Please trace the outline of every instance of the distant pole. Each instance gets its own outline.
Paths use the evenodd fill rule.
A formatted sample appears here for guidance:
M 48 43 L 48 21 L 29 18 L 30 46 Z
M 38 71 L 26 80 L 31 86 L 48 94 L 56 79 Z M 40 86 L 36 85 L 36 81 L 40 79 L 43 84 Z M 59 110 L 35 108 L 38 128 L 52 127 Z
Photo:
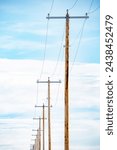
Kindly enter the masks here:
M 43 150 L 45 150 L 45 118 L 44 120 L 45 116 L 45 108 L 43 103 Z
M 49 144 L 48 147 L 49 145 L 49 150 L 51 150 L 51 127 L 50 114 L 50 78 L 48 76 L 48 134 L 49 140 Z
M 39 120 L 39 129 L 37 131 L 38 139 L 38 144 L 39 146 L 37 147 L 40 147 L 36 150 L 41 150 L 41 131 L 44 131 L 42 130 L 41 129 L 41 119 L 44 119 L 42 118 L 38 117 L 40 118 L 32 118 L 35 120 Z M 36 131 L 36 130 L 32 130 L 35 131 Z M 36 139 L 37 139 L 37 138 L 36 137 Z
M 34 150 L 34 145 L 33 143 L 32 150 Z
M 36 138 L 35 141 L 34 150 L 38 150 L 37 149 L 36 146 L 37 148 Z
M 44 104 L 41 106 L 37 106 L 37 105 L 34 107 L 42 107 L 43 109 L 43 117 L 41 118 L 43 121 L 43 130 L 42 128 L 43 134 L 43 150 L 45 150 L 45 119 L 48 119 L 46 118 L 45 117 L 45 108 L 49 107 L 47 106 L 45 106 Z
M 41 150 L 41 118 L 39 118 L 39 150 Z

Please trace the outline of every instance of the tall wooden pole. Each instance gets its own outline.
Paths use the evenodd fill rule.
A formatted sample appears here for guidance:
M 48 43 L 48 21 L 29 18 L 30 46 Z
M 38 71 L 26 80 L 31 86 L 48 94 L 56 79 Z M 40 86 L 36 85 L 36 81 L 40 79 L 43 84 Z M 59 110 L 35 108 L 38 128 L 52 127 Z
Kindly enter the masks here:
M 40 149 L 39 148 L 39 141 L 37 137 L 36 139 L 36 150 Z
M 39 118 L 39 150 L 41 150 L 41 118 Z
M 43 130 L 42 128 L 43 134 L 43 150 L 45 150 L 45 119 L 48 119 L 46 118 L 45 117 L 45 107 L 47 107 L 49 106 L 45 106 L 43 103 L 43 106 L 37 106 L 37 105 L 34 107 L 42 107 L 43 109 L 43 115 L 41 119 L 43 120 Z M 36 119 L 36 118 L 35 117 L 35 119 Z
M 45 150 L 45 108 L 43 103 L 43 150 Z
M 65 95 L 65 118 L 64 122 L 65 120 L 64 126 L 65 124 L 65 128 L 64 132 L 65 132 L 64 136 L 65 136 L 64 138 L 65 150 L 69 150 L 69 15 L 67 10 L 66 19 L 66 35 L 65 44 L 66 42 L 65 51 L 65 91 L 64 89 Z
M 37 145 L 36 140 L 35 138 L 35 141 L 34 150 L 36 150 Z
M 51 150 L 51 126 L 50 113 L 50 78 L 48 76 L 48 137 L 49 137 L 48 141 L 49 139 L 48 144 L 49 150 Z
M 65 45 L 66 43 L 65 48 L 65 87 L 64 91 L 65 99 L 65 114 L 64 129 L 65 127 L 64 132 L 64 148 L 65 150 L 69 150 L 69 19 L 86 19 L 90 17 L 87 16 L 87 12 L 85 16 L 69 16 L 68 11 L 67 9 L 67 13 L 66 16 L 50 16 L 48 13 L 48 17 L 45 18 L 50 19 L 66 19 L 66 32 Z

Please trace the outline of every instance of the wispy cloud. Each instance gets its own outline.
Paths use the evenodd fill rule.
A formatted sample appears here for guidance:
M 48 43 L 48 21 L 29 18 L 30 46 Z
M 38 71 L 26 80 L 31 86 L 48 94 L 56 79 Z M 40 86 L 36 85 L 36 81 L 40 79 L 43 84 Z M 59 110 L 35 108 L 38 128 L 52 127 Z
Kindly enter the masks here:
M 0 49 L 5 49 L 9 51 L 9 50 L 13 50 L 15 49 L 16 51 L 21 50 L 24 52 L 26 51 L 24 50 L 29 50 L 33 51 L 38 50 L 43 50 L 45 46 L 44 43 L 39 42 L 41 41 L 36 41 L 26 40 L 26 39 L 24 40 L 18 39 L 12 36 L 7 36 L 7 35 L 5 36 L 1 36 L 0 39 Z M 50 46 L 48 43 L 48 47 Z

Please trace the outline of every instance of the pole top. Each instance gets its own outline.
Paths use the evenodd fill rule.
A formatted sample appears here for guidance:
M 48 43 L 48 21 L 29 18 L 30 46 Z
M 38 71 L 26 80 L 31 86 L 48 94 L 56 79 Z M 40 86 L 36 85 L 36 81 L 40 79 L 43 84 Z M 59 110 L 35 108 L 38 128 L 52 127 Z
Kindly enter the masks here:
M 67 8 L 66 12 L 67 10 L 66 18 L 69 18 L 69 13 L 68 12 L 69 10 Z
M 39 83 L 39 80 L 37 80 L 36 83 Z

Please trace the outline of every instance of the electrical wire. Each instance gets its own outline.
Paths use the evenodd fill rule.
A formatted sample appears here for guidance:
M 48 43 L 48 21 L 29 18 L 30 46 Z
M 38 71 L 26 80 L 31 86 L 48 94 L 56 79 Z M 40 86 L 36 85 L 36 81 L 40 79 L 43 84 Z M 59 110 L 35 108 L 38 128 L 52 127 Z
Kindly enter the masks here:
M 51 77 L 54 76 L 58 67 L 58 65 L 60 58 L 61 53 L 63 45 L 64 37 L 64 32 L 63 30 L 62 40 L 61 41 L 60 48 L 58 56 L 57 61 L 52 74 Z
M 38 91 L 39 87 L 37 82 L 36 93 L 36 100 L 35 105 L 38 105 Z M 37 117 L 36 116 L 36 108 L 34 106 L 33 118 Z M 33 120 L 32 127 L 32 134 L 33 132 L 33 128 L 35 130 L 34 122 L 34 118 Z
M 52 2 L 49 13 L 49 15 L 52 11 L 54 3 L 54 0 L 52 0 Z
M 86 22 L 86 18 L 83 23 L 83 25 L 81 30 L 80 39 L 79 40 L 77 49 L 75 55 L 73 62 L 71 66 L 70 72 L 71 74 L 72 69 L 76 59 L 80 45 L 83 34 L 84 28 Z M 92 0 L 90 6 L 88 10 L 88 14 L 95 13 L 93 12 L 98 11 L 96 10 L 100 8 L 98 7 L 92 11 L 90 11 L 92 7 L 94 0 Z
M 70 47 L 75 44 L 78 39 L 79 36 L 81 32 L 81 29 L 76 36 L 75 40 L 72 41 L 70 45 Z
M 91 14 L 97 11 L 100 7 L 99 5 L 98 7 L 93 10 L 87 13 L 90 14 Z
M 78 0 L 76 0 L 72 6 L 73 7 L 71 7 L 67 10 L 72 10 L 75 6 L 77 4 Z
M 60 84 L 59 82 L 57 93 L 55 101 L 54 106 L 56 106 L 58 101 L 60 88 Z
M 39 80 L 41 80 L 41 79 L 43 72 L 45 60 L 47 48 L 47 45 L 48 35 L 49 21 L 48 19 L 47 21 L 46 34 L 45 42 L 45 46 L 44 51 L 43 60 L 41 69 L 40 76 Z
M 37 88 L 36 99 L 36 106 L 38 103 L 38 88 L 39 90 L 38 86 L 38 82 L 37 84 Z
M 86 21 L 86 18 L 83 23 L 82 29 L 81 30 L 80 39 L 79 40 L 77 49 L 75 55 L 73 62 L 71 66 L 70 73 L 71 73 L 73 67 L 77 56 L 80 45 L 83 34 L 84 29 Z
M 33 120 L 32 125 L 32 129 L 31 135 L 32 133 L 33 133 L 33 129 L 35 129 L 34 126 L 35 128 L 34 123 L 34 118 Z M 36 109 L 34 107 L 33 118 L 37 115 L 36 114 Z M 32 138 L 32 134 L 31 136 L 31 140 Z
M 40 81 L 43 73 L 45 61 L 46 54 L 47 48 L 48 32 L 49 24 L 49 18 L 47 21 L 46 31 L 45 38 L 45 45 L 44 49 L 43 60 L 41 68 L 40 77 L 39 79 Z M 37 88 L 36 101 L 36 106 L 38 103 L 38 82 L 37 84 Z M 53 8 L 54 0 L 52 0 L 52 3 L 50 8 L 49 15 L 51 13 Z M 33 117 L 37 116 L 36 115 L 36 109 L 35 107 Z M 34 127 L 34 119 L 33 122 L 32 126 Z
M 100 7 L 101 6 L 99 6 L 93 10 L 91 12 L 92 3 L 93 5 L 94 0 L 92 0 L 88 11 L 88 14 L 91 14 L 98 10 Z
M 59 68 L 57 76 L 59 77 L 57 78 L 61 78 L 61 71 L 62 73 L 61 69 L 61 65 L 58 65 L 59 67 L 57 68 Z M 63 49 L 61 56 L 61 60 L 60 58 L 59 64 L 60 64 L 61 61 L 62 63 L 64 56 L 64 51 Z
M 90 6 L 88 10 L 89 13 L 93 4 L 94 0 L 92 0 Z

